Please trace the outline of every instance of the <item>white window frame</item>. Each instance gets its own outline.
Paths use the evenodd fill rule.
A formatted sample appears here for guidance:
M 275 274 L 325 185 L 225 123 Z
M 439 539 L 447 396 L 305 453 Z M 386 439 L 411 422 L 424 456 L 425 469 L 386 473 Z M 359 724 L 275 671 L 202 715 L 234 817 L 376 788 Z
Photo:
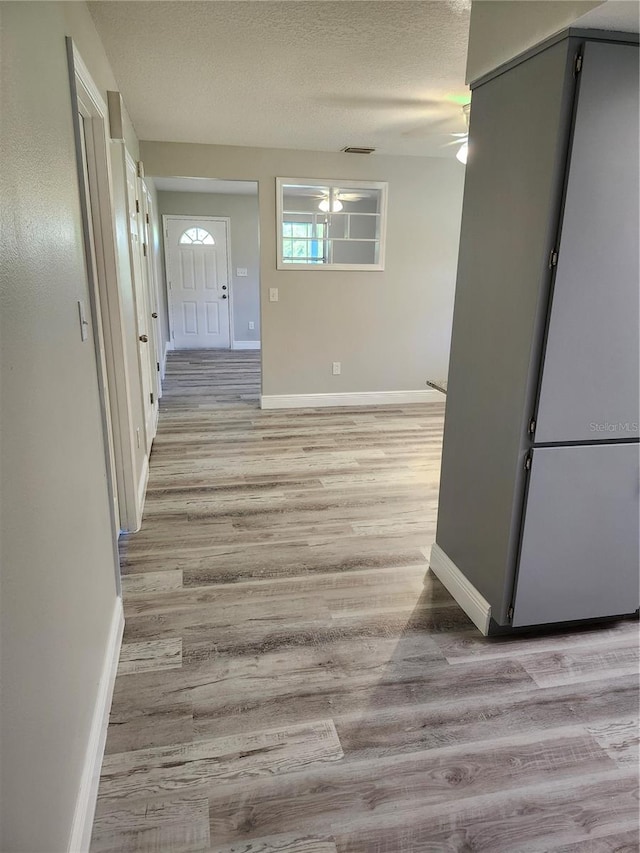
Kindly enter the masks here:
M 313 179 L 276 177 L 277 240 L 277 269 L 283 271 L 294 270 L 317 271 L 384 271 L 385 265 L 388 182 L 361 180 L 357 181 L 337 179 Z M 283 203 L 284 186 L 298 186 L 317 187 L 322 189 L 335 186 L 341 189 L 374 189 L 380 191 L 380 222 L 378 256 L 378 263 L 364 264 L 322 263 L 293 263 L 283 259 L 283 223 L 284 207 Z

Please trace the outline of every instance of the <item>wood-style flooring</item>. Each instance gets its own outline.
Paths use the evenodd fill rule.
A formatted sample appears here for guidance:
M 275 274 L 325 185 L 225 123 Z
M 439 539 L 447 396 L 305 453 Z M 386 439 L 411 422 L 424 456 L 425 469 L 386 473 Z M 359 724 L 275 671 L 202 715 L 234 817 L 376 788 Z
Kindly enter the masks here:
M 123 539 L 121 553 L 126 624 L 94 827 L 92 853 L 127 851 L 235 853 L 606 853 L 638 850 L 638 623 L 623 621 L 580 631 L 514 638 L 484 639 L 426 567 L 434 536 L 444 407 L 441 403 L 395 407 L 262 411 L 258 408 L 259 364 L 257 354 L 195 351 L 170 355 L 142 530 Z

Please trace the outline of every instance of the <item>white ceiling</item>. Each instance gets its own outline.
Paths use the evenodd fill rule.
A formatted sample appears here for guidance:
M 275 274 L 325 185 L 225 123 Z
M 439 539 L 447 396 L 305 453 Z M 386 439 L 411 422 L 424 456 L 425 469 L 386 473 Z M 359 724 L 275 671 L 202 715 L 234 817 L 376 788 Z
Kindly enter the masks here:
M 226 2 L 152 2 L 123 0 L 88 4 L 140 139 L 336 151 L 348 145 L 373 147 L 383 154 L 454 156 L 450 133 L 466 130 L 460 104 L 469 96 L 464 80 L 471 0 L 316 0 L 245 2 L 233 0 Z
M 640 4 L 635 0 L 609 0 L 581 17 L 577 18 L 572 26 L 580 28 L 610 30 L 624 32 L 638 33 L 640 26 Z
M 152 179 L 157 191 L 192 192 L 213 194 L 250 195 L 257 195 L 258 189 L 257 183 L 252 181 L 236 181 L 188 177 L 162 178 L 157 177 Z

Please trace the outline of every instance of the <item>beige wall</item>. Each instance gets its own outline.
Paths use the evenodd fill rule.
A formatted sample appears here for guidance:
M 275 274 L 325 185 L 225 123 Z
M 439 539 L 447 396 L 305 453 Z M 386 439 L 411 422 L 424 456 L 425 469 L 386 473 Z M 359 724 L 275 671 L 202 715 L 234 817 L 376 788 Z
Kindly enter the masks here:
M 425 389 L 425 379 L 447 375 L 464 175 L 464 170 L 455 159 L 345 155 L 337 153 L 147 142 L 140 142 L 147 173 L 156 176 L 195 176 L 258 181 L 260 214 L 263 389 L 264 395 Z M 386 270 L 382 272 L 361 272 L 276 270 L 275 176 L 327 179 L 365 179 L 389 181 Z M 331 376 L 331 361 L 342 361 L 342 376 Z M 279 287 L 279 303 L 268 301 L 269 287 Z
M 65 43 L 69 29 L 58 3 L 0 3 L 2 22 L 2 127 L 0 173 L 3 245 L 1 265 L 1 454 L 2 636 L 1 755 L 1 850 L 63 852 L 67 847 L 107 638 L 116 600 L 115 569 L 93 343 L 81 343 L 77 300 L 89 301 L 85 271 Z
M 603 4 L 604 0 L 472 0 L 466 78 L 466 82 L 470 83 L 538 43 L 573 24 L 580 16 Z
M 222 216 L 230 217 L 230 232 L 232 275 L 231 281 L 234 319 L 234 340 L 239 341 L 260 341 L 259 243 L 258 196 L 210 193 L 158 192 L 159 215 L 168 214 Z M 236 270 L 239 266 L 247 269 L 247 277 L 237 277 Z M 248 330 L 249 321 L 255 322 L 255 330 Z

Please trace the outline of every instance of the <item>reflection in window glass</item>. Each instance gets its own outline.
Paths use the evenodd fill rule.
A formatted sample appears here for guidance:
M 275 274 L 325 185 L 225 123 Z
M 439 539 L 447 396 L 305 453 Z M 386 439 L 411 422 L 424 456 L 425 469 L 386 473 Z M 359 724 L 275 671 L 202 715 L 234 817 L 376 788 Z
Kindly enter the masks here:
M 292 265 L 302 268 L 313 265 L 327 269 L 384 269 L 384 243 L 387 185 L 383 182 L 360 183 L 346 181 L 326 182 L 277 178 L 279 220 L 278 225 L 278 268 L 285 268 Z
M 324 237 L 325 229 L 324 222 L 301 222 L 283 221 L 282 226 L 283 244 L 283 262 L 288 263 L 294 263 L 311 264 L 324 263 Z

